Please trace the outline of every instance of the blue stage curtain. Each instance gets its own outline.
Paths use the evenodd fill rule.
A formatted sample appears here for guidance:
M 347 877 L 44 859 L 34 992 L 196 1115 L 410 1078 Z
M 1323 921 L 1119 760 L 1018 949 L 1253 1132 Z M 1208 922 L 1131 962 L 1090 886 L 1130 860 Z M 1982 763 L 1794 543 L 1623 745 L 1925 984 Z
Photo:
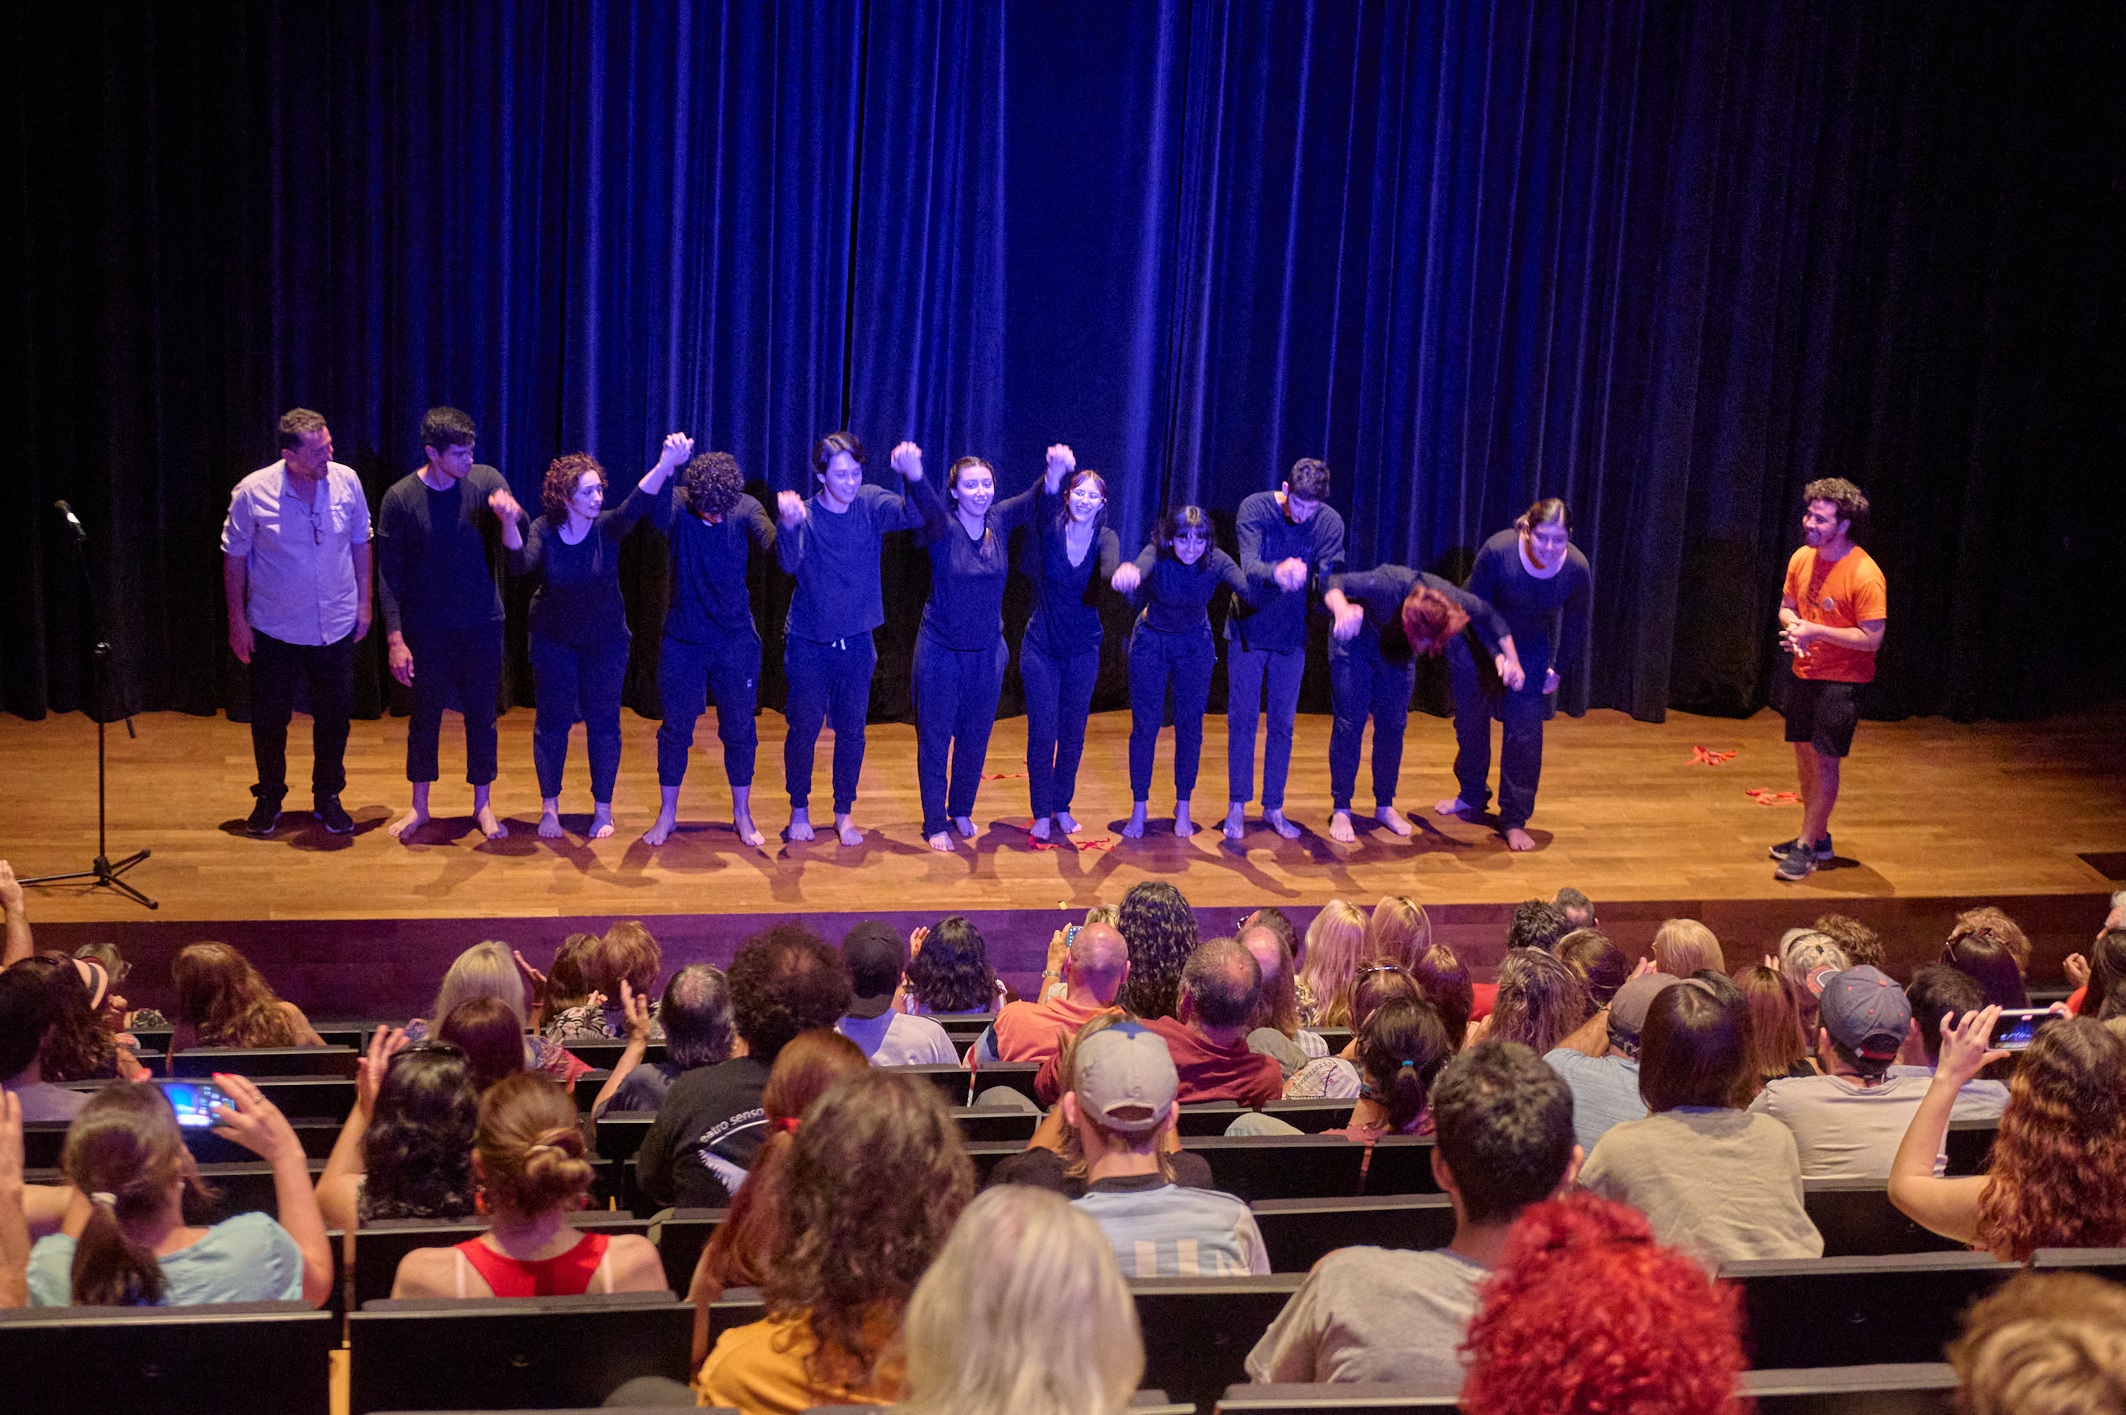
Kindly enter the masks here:
M 233 481 L 274 458 L 273 419 L 296 403 L 321 409 L 373 497 L 417 464 L 420 412 L 450 402 L 480 421 L 481 450 L 529 501 L 553 455 L 588 447 L 625 491 L 674 427 L 736 454 L 760 493 L 810 489 L 810 440 L 845 423 L 866 439 L 880 483 L 893 442 L 920 440 L 934 475 L 963 452 L 990 458 L 1007 493 L 1034 477 L 1052 440 L 1110 475 L 1112 520 L 1133 553 L 1161 510 L 1192 499 L 1221 517 L 1304 454 L 1327 457 L 1357 566 L 1393 559 L 1450 573 L 1537 495 L 1564 495 L 1599 579 L 1592 652 L 1565 705 L 1748 713 L 1781 672 L 1772 615 L 1806 480 L 1847 474 L 1877 503 L 1867 542 L 1890 576 L 1892 624 L 1871 711 L 2017 717 L 2120 690 L 2105 493 L 2120 461 L 2123 134 L 2111 78 L 2122 49 L 2118 7 L 1676 0 L 1089 0 L 1066 6 L 945 0 L 511 0 L 285 6 L 256 1 L 208 6 L 17 6 L 0 25 L 11 102 L 0 121 L 1 385 L 12 406 L 0 495 L 0 707 L 30 717 L 86 702 L 80 602 L 50 501 L 67 496 L 91 525 L 132 704 L 244 713 L 244 681 L 223 643 L 216 531 Z M 876 714 L 901 715 L 926 564 L 908 536 L 890 546 Z M 665 585 L 661 542 L 645 527 L 624 558 L 635 645 L 628 700 L 650 713 Z M 777 706 L 785 579 L 771 570 L 758 588 L 769 706 Z M 380 634 L 361 659 L 360 709 L 389 705 Z M 512 595 L 514 694 L 522 696 L 522 602 Z M 1099 700 L 1122 700 L 1112 661 Z

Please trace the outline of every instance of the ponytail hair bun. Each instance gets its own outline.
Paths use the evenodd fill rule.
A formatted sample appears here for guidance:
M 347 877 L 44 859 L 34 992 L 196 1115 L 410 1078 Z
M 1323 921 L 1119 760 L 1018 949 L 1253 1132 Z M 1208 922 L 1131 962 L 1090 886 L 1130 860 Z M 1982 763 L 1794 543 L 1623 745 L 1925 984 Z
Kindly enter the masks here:
M 563 1089 L 539 1073 L 519 1072 L 497 1082 L 481 1100 L 475 1147 L 482 1167 L 491 1209 L 505 1209 L 532 1216 L 556 1209 L 579 1207 L 592 1182 L 592 1168 L 584 1157 L 585 1147 L 573 1102 Z

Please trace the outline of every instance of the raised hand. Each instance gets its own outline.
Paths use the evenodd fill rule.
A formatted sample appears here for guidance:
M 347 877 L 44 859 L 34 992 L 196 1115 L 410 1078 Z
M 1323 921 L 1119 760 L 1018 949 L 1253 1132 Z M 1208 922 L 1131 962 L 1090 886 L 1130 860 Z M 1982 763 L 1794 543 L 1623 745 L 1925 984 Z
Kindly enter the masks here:
M 1142 577 L 1138 567 L 1133 563 L 1124 563 L 1118 567 L 1112 575 L 1110 583 L 1114 590 L 1125 595 L 1132 593 L 1139 587 Z
M 1990 1063 L 2007 1057 L 2010 1053 L 1989 1048 L 1992 1030 L 2001 1012 L 2000 1006 L 1994 1005 L 1967 1014 L 1955 1026 L 1950 1025 L 1952 1014 L 1944 1014 L 1940 1031 L 1941 1041 L 1937 1078 L 1953 1081 L 1959 1088 Z
M 250 1079 L 238 1075 L 217 1073 L 211 1078 L 233 1101 L 233 1106 L 218 1107 L 213 1133 L 243 1146 L 271 1163 L 291 1157 L 300 1162 L 303 1157 L 301 1143 L 281 1111 L 269 1101 Z
M 547 975 L 529 962 L 519 950 L 512 949 L 512 956 L 520 972 L 524 977 L 532 997 L 536 1001 L 544 996 L 547 985 Z
M 673 432 L 664 437 L 659 456 L 659 465 L 669 468 L 682 465 L 692 457 L 694 440 L 682 432 Z
M 10 912 L 20 910 L 24 903 L 23 890 L 9 861 L 0 858 L 0 907 Z
M 2087 987 L 2091 974 L 2090 965 L 2086 957 L 2080 953 L 2071 953 L 2063 961 L 2063 970 L 2068 981 L 2077 989 Z M 4 868 L 4 862 L 0 862 L 0 868 Z
M 621 1000 L 630 1044 L 647 1044 L 651 1034 L 652 1016 L 650 1003 L 646 997 L 638 996 L 634 991 L 630 982 L 624 979 L 620 983 Z
M 376 1098 L 392 1057 L 408 1044 L 404 1029 L 380 1024 L 369 1041 L 364 1057 L 357 1061 L 357 1107 L 367 1114 L 373 1114 Z
M 805 521 L 808 515 L 808 509 L 804 499 L 794 491 L 783 491 L 778 494 L 777 501 L 778 520 L 785 529 L 793 529 Z
M 903 441 L 893 448 L 889 460 L 892 469 L 906 480 L 913 481 L 919 480 L 923 477 L 922 449 L 913 441 Z
M 1074 450 L 1066 444 L 1058 443 L 1047 448 L 1045 455 L 1046 476 L 1052 487 L 1071 474 L 1077 468 Z

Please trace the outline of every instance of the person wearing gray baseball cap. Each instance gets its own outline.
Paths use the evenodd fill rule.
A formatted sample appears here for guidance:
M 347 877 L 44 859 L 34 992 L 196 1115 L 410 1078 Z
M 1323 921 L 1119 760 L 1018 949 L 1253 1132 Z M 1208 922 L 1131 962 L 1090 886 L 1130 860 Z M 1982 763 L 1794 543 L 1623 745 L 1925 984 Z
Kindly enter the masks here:
M 1599 1138 L 1616 1123 L 1643 1119 L 1650 1113 L 1640 1093 L 1638 1052 L 1640 1035 L 1654 997 L 1683 980 L 1667 973 L 1648 972 L 1629 979 L 1618 989 L 1607 1010 L 1607 1049 L 1599 1056 L 1591 1056 L 1563 1044 L 1545 1053 L 1542 1059 L 1568 1083 L 1573 1095 L 1573 1121 L 1577 1143 L 1590 1154 Z

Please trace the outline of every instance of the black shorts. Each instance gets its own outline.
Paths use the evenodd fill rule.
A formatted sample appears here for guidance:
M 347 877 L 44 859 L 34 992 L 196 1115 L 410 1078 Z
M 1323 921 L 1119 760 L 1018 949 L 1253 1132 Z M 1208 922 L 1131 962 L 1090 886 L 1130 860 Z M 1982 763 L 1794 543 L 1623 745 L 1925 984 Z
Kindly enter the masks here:
M 1849 754 L 1857 721 L 1857 694 L 1861 685 L 1849 682 L 1801 678 L 1790 675 L 1785 689 L 1785 740 L 1791 743 L 1809 742 L 1818 753 L 1841 759 Z

